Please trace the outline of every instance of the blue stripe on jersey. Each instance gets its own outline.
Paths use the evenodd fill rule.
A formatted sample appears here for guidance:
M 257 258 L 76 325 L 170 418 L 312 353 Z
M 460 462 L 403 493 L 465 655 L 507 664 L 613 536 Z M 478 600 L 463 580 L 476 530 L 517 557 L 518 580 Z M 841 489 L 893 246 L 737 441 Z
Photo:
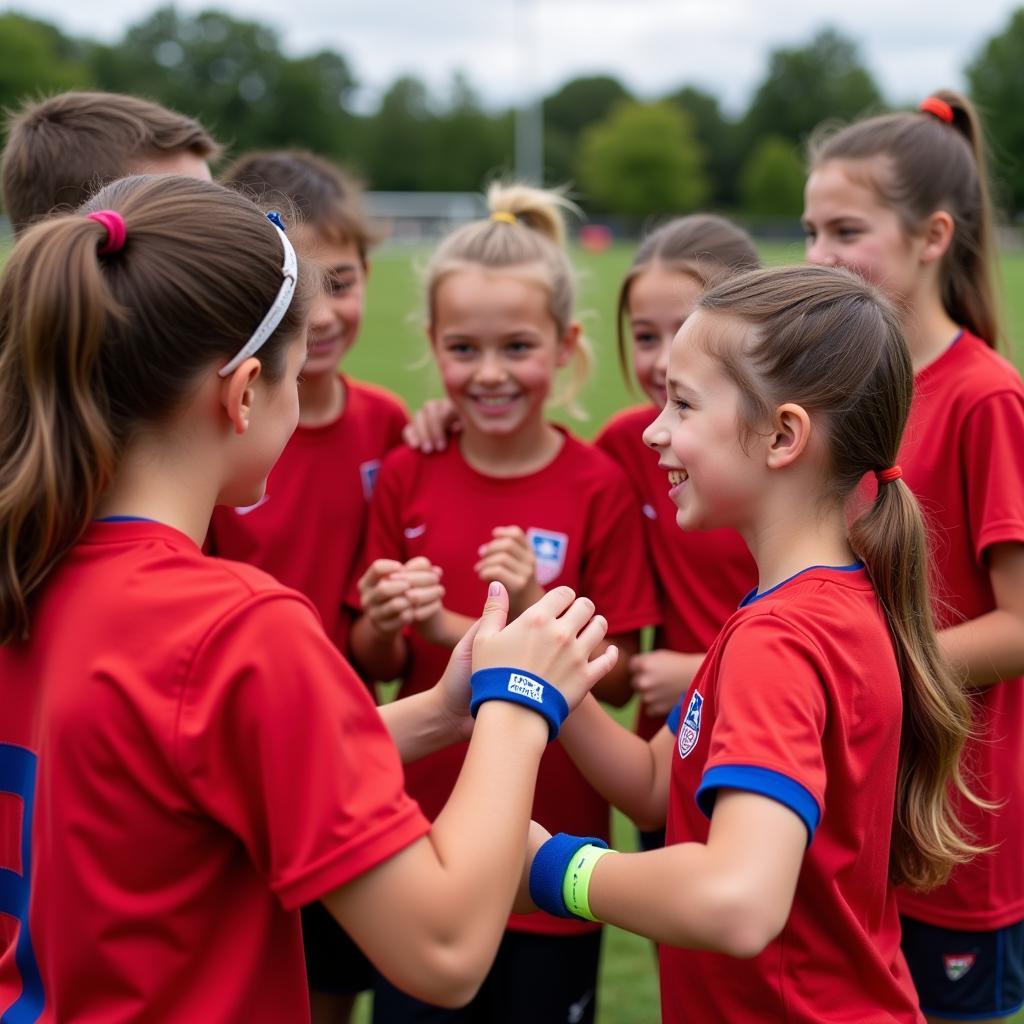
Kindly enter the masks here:
M 864 564 L 858 561 L 845 565 L 815 565 L 809 566 L 795 573 L 786 579 L 762 592 L 758 592 L 756 588 L 743 597 L 739 605 L 742 608 L 774 592 L 801 575 L 812 570 L 823 569 L 846 572 L 853 572 L 864 568 Z
M 675 705 L 669 714 L 665 723 L 673 735 L 678 735 L 678 733 L 683 712 L 682 703 L 683 698 L 680 698 L 679 702 Z
M 808 846 L 812 840 L 820 819 L 820 810 L 816 800 L 804 786 L 788 776 L 776 771 L 757 766 L 741 765 L 724 765 L 714 767 L 705 772 L 695 796 L 699 808 L 710 819 L 718 789 L 726 788 L 755 793 L 772 799 L 784 805 L 800 817 L 808 831 Z

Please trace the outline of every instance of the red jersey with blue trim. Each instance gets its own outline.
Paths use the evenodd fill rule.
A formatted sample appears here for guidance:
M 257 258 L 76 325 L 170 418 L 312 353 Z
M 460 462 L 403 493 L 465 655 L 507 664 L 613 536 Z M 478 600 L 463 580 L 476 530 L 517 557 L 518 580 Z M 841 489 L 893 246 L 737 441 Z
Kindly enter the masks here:
M 900 927 L 895 892 L 888 879 L 902 712 L 901 686 L 890 632 L 864 569 L 856 567 L 812 567 L 759 596 L 753 593 L 725 625 L 670 723 L 675 733 L 666 844 L 707 841 L 716 792 L 722 788 L 756 792 L 788 806 L 807 826 L 809 839 L 790 916 L 781 934 L 756 958 L 741 960 L 717 953 L 662 947 L 660 951 L 663 1020 L 668 1024 L 713 1021 L 803 1024 L 830 1022 L 924 1022 L 900 946 Z
M 538 580 L 545 589 L 564 584 L 592 600 L 608 622 L 608 635 L 627 633 L 657 621 L 657 611 L 645 551 L 639 514 L 628 483 L 610 457 L 565 433 L 561 451 L 545 468 L 525 476 L 502 478 L 481 474 L 467 464 L 457 443 L 431 456 L 401 447 L 384 460 L 371 512 L 367 559 L 392 558 L 404 561 L 421 554 L 444 569 L 445 605 L 450 611 L 476 618 L 486 599 L 487 584 L 474 571 L 479 546 L 491 540 L 494 527 L 516 525 L 526 531 L 536 554 Z M 608 838 L 609 806 L 582 777 L 559 744 L 550 744 L 542 758 L 532 816 L 550 830 Z M 448 800 L 462 763 L 466 747 L 461 744 L 406 765 L 407 788 L 430 818 L 435 818 Z M 409 632 L 410 653 L 401 691 L 402 696 L 431 688 L 445 669 L 451 652 Z M 597 928 L 591 923 L 534 914 L 513 918 L 513 928 L 533 932 L 573 934 Z
M 341 376 L 347 394 L 344 411 L 334 422 L 318 427 L 298 427 L 271 472 L 264 497 L 255 505 L 241 508 L 219 507 L 213 513 L 207 548 L 213 554 L 255 565 L 309 597 L 320 614 L 325 630 L 342 652 L 347 653 L 349 632 L 354 615 L 346 600 L 359 574 L 370 499 L 382 458 L 400 443 L 408 415 L 399 399 L 388 391 Z
M 9 926 L 0 937 L 0 1017 L 23 1022 L 241 1021 L 270 1024 L 310 1019 L 298 908 L 383 862 L 428 832 L 430 826 L 404 790 L 401 763 L 366 689 L 328 640 L 308 600 L 247 565 L 205 557 L 191 540 L 170 527 L 147 521 L 94 523 L 56 571 L 35 605 L 30 643 L 0 647 L 0 917 Z
M 741 598 L 757 584 L 757 568 L 744 541 L 735 530 L 682 531 L 676 523 L 676 507 L 668 496 L 667 475 L 658 465 L 658 454 L 643 443 L 642 432 L 654 419 L 658 412 L 651 404 L 623 411 L 609 421 L 594 442 L 620 464 L 633 484 L 643 511 L 645 533 L 657 584 L 661 623 L 655 647 L 686 653 L 702 653 L 708 650 L 725 622 L 733 614 Z M 649 739 L 664 723 L 664 718 L 639 712 L 637 731 Z
M 1017 370 L 977 337 L 966 332 L 940 357 L 916 375 L 912 407 L 899 458 L 905 482 L 917 496 L 929 526 L 935 612 L 940 628 L 982 616 L 996 608 L 987 565 L 987 549 L 1000 542 L 1024 543 L 1024 388 Z M 999 806 L 995 813 L 982 811 L 960 797 L 955 800 L 960 817 L 978 843 L 993 849 L 956 868 L 948 884 L 928 893 L 900 892 L 900 909 L 913 918 L 942 927 L 964 930 L 994 930 L 1024 919 L 1024 741 L 1024 678 L 1013 678 L 973 692 L 974 732 L 965 749 L 964 766 L 974 792 Z M 876 493 L 873 478 L 867 492 Z

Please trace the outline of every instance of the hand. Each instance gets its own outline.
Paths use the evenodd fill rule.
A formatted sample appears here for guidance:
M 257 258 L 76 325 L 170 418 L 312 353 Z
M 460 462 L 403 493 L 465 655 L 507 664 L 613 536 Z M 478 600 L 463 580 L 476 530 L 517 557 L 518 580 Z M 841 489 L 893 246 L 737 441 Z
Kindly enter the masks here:
M 634 655 L 629 662 L 631 686 L 640 698 L 644 711 L 652 717 L 667 716 L 675 705 L 686 692 L 703 659 L 702 654 L 686 654 L 665 649 L 659 649 L 648 653 Z
M 518 914 L 534 913 L 539 909 L 530 895 L 529 883 L 530 873 L 535 856 L 542 845 L 551 838 L 551 834 L 542 826 L 532 819 L 529 824 L 525 862 L 518 890 L 514 900 L 512 912 Z
M 543 678 L 559 690 L 572 711 L 590 690 L 616 664 L 618 649 L 610 644 L 600 656 L 591 657 L 607 633 L 607 623 L 603 616 L 595 615 L 593 602 L 586 598 L 576 598 L 572 589 L 562 586 L 548 592 L 517 619 L 499 631 L 490 620 L 485 619 L 478 630 L 473 645 L 473 670 L 493 667 L 515 667 Z M 497 583 L 491 583 L 491 589 L 502 587 Z
M 518 526 L 495 527 L 492 533 L 492 540 L 480 546 L 478 550 L 479 559 L 473 569 L 482 581 L 496 580 L 502 583 L 509 592 L 510 604 L 510 618 L 516 618 L 525 608 L 539 600 L 545 592 L 536 579 L 536 560 L 533 549 L 524 531 Z
M 457 740 L 468 739 L 472 732 L 473 722 L 470 710 L 473 643 L 481 624 L 486 620 L 493 629 L 500 631 L 506 624 L 508 616 L 508 595 L 500 586 L 496 594 L 488 596 L 480 618 L 474 622 L 455 645 L 444 673 L 436 686 L 443 714 L 452 722 L 453 734 Z
M 384 634 L 397 634 L 405 625 L 428 619 L 436 613 L 444 593 L 440 583 L 441 570 L 431 565 L 427 559 L 421 556 L 404 563 L 389 559 L 376 559 L 357 582 L 363 611 L 378 631 Z
M 448 398 L 428 400 L 403 429 L 403 440 L 409 446 L 424 453 L 443 450 L 447 447 L 448 434 L 459 432 L 462 426 L 453 405 Z

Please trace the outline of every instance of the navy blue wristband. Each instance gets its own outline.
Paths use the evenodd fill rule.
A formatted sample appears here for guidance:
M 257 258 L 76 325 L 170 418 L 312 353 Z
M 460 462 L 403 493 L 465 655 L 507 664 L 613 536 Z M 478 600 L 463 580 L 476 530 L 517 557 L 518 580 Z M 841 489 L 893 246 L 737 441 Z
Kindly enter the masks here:
M 560 832 L 544 843 L 535 856 L 530 870 L 529 887 L 532 899 L 540 909 L 555 916 L 585 920 L 567 909 L 564 901 L 563 886 L 565 876 L 574 855 L 584 846 L 591 845 L 607 849 L 609 844 L 598 838 L 574 836 Z
M 496 699 L 517 703 L 537 712 L 547 720 L 549 727 L 549 742 L 557 736 L 561 725 L 570 712 L 563 695 L 553 686 L 543 679 L 523 670 L 509 667 L 495 667 L 476 671 L 472 674 L 470 712 L 475 718 L 480 705 L 486 701 Z

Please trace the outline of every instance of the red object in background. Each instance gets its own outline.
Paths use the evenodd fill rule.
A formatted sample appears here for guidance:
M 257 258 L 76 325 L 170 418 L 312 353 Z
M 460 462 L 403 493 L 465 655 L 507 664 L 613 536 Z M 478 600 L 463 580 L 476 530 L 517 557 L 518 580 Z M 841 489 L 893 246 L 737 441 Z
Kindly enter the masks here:
M 598 253 L 606 251 L 611 245 L 613 241 L 613 233 L 608 226 L 600 224 L 591 224 L 581 227 L 578 238 L 579 243 L 583 249 L 589 252 Z

